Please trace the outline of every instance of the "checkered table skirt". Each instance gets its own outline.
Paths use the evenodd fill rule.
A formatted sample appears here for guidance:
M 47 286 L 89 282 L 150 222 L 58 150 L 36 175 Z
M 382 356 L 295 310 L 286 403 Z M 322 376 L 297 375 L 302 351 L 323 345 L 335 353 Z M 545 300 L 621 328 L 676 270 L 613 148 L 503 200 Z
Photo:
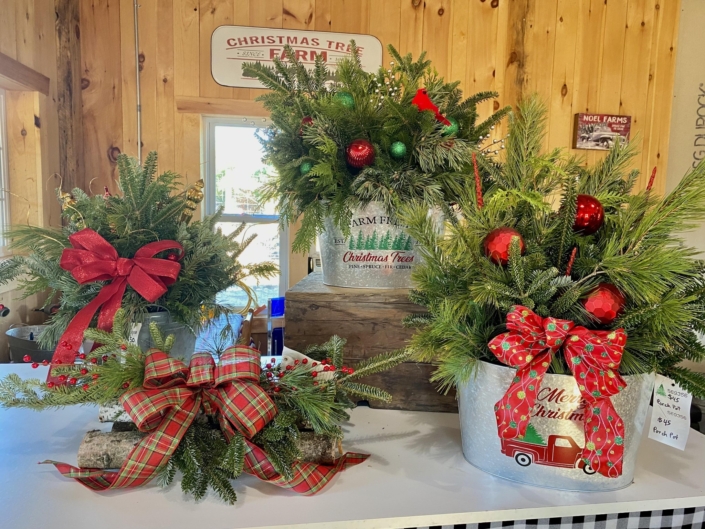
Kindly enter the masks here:
M 436 525 L 405 529 L 491 529 L 500 528 L 529 529 L 657 529 L 665 528 L 680 529 L 700 529 L 705 527 L 705 507 L 691 508 L 599 515 L 574 516 L 516 521 L 493 522 L 447 525 Z

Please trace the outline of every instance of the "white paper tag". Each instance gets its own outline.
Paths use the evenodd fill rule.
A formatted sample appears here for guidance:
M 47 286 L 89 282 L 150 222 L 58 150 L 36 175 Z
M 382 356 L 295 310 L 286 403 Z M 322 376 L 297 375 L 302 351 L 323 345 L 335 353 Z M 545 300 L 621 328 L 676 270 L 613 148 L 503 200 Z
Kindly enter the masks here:
M 685 449 L 690 429 L 690 411 L 692 396 L 672 380 L 657 374 L 654 389 L 653 410 L 649 433 L 649 438 L 681 450 Z
M 128 339 L 128 343 L 132 345 L 137 345 L 138 341 L 138 337 L 143 323 L 133 323 L 131 327 L 130 332 Z

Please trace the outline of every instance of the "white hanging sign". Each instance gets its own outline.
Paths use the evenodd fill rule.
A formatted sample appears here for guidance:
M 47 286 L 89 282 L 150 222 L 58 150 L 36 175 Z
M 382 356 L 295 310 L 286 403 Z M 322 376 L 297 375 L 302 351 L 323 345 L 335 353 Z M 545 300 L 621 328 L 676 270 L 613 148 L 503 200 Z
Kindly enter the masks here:
M 354 40 L 358 48 L 363 70 L 370 72 L 376 71 L 382 65 L 382 45 L 378 38 L 369 35 L 266 28 L 243 26 L 220 26 L 213 31 L 211 42 L 211 69 L 214 80 L 222 86 L 253 88 L 264 88 L 258 80 L 243 76 L 241 64 L 249 62 L 259 62 L 271 65 L 275 57 L 283 58 L 284 46 L 288 44 L 294 49 L 297 57 L 308 67 L 312 68 L 316 57 L 320 56 L 324 59 L 329 69 L 334 70 L 338 61 L 350 52 L 350 41 Z
M 681 450 L 685 449 L 690 429 L 690 410 L 692 395 L 683 389 L 672 380 L 661 375 L 656 375 L 653 399 L 653 409 L 649 434 L 649 438 Z

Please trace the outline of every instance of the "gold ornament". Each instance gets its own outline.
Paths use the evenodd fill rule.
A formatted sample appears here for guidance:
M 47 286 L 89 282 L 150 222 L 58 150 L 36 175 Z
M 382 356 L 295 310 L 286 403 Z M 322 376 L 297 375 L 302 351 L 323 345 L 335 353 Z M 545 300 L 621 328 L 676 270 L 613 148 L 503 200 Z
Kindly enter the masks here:
M 192 187 L 188 189 L 187 194 L 187 199 L 197 204 L 203 200 L 204 196 L 203 190 L 204 188 L 204 181 L 200 178 Z
M 203 190 L 204 188 L 204 181 L 200 178 L 192 187 L 187 190 L 186 197 L 187 198 L 184 209 L 181 216 L 181 222 L 189 222 L 192 218 L 195 211 L 199 203 L 203 200 L 204 196 Z
M 188 222 L 192 219 L 194 212 L 197 208 L 197 204 L 191 200 L 187 200 L 185 204 L 184 210 L 182 212 L 181 218 L 181 222 Z
M 71 194 L 60 191 L 59 194 L 59 199 L 61 203 L 61 207 L 62 211 L 66 210 L 67 208 L 71 208 L 76 205 L 76 200 Z

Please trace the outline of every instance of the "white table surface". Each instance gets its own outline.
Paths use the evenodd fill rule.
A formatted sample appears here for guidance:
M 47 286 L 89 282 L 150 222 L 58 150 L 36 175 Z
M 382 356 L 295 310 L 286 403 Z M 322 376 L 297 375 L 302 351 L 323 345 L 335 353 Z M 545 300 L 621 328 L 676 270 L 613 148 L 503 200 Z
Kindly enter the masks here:
M 51 465 L 36 465 L 39 460 L 52 459 L 75 464 L 77 449 L 86 430 L 110 427 L 97 422 L 97 408 L 89 406 L 37 413 L 28 410 L 0 409 L 0 526 L 4 529 L 35 529 L 45 527 L 70 527 L 74 529 L 204 528 L 213 529 L 304 527 L 332 529 L 378 529 L 638 511 L 705 506 L 705 436 L 692 430 L 685 452 L 643 438 L 634 484 L 623 490 L 606 493 L 574 493 L 524 486 L 487 475 L 464 461 L 457 414 L 374 410 L 364 407 L 353 410 L 351 422 L 345 426 L 345 450 L 372 454 L 369 460 L 338 475 L 324 492 L 307 498 L 244 475 L 234 482 L 239 499 L 235 507 L 224 504 L 212 492 L 199 503 L 181 493 L 179 481 L 165 491 L 154 483 L 141 488 L 97 493 L 61 476 Z M 32 370 L 29 365 L 1 365 L 0 377 L 14 371 L 25 377 L 45 377 L 45 369 Z

